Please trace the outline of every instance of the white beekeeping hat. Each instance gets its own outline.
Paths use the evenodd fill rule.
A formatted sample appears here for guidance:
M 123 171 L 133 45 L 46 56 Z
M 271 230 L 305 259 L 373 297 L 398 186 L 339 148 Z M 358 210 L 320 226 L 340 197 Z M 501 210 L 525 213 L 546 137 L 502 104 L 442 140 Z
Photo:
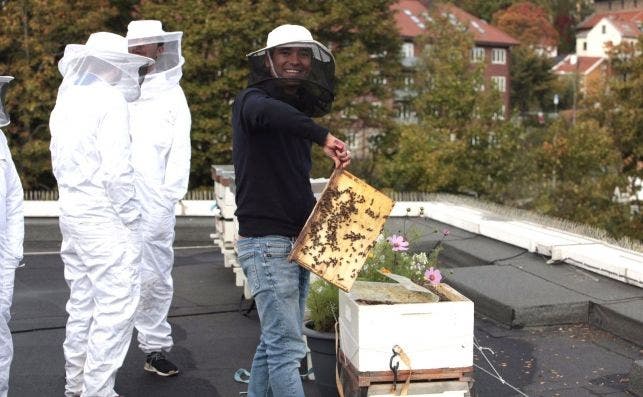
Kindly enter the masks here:
M 335 60 L 329 49 L 318 41 L 314 40 L 309 30 L 302 26 L 286 24 L 278 27 L 271 31 L 268 35 L 265 47 L 247 54 L 250 68 L 249 86 L 261 86 L 273 96 L 290 104 L 311 117 L 317 117 L 327 114 L 330 110 L 334 97 Z M 305 75 L 297 77 L 288 76 L 280 72 L 275 66 L 275 50 L 282 47 L 291 48 L 304 48 L 309 50 L 310 65 L 306 65 Z
M 175 41 L 180 41 L 183 32 L 179 31 L 175 32 L 166 32 L 163 30 L 161 21 L 155 20 L 137 20 L 129 23 L 126 37 L 128 41 L 129 46 L 135 46 L 156 43 L 165 43 Z
M 118 34 L 104 32 L 98 32 L 90 35 L 85 44 L 70 44 L 66 46 L 63 58 L 58 63 L 59 70 L 63 76 L 63 82 L 59 91 L 64 91 L 68 86 L 87 84 L 89 76 L 97 78 L 119 89 L 125 96 L 128 101 L 135 100 L 140 93 L 141 68 L 148 67 L 154 63 L 153 59 L 129 53 L 126 39 Z
M 155 20 L 137 20 L 129 23 L 126 37 L 130 48 L 130 52 L 135 53 L 142 54 L 136 47 L 156 44 L 163 48 L 156 53 L 154 67 L 147 72 L 151 74 L 156 74 L 168 71 L 173 71 L 165 77 L 172 81 L 180 79 L 181 73 L 180 68 L 184 62 L 181 51 L 181 41 L 183 32 L 179 31 L 175 32 L 164 32 L 161 21 Z

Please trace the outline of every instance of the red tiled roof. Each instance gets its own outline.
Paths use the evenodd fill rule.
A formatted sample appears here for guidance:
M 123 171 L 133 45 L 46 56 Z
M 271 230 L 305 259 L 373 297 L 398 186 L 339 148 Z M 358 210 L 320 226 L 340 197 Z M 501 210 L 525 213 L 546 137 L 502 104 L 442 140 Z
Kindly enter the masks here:
M 428 10 L 423 4 L 415 0 L 402 0 L 391 5 L 391 9 L 395 11 L 394 18 L 399 31 L 403 37 L 412 38 L 416 37 L 426 32 L 426 27 L 422 23 L 425 19 L 425 15 L 428 15 Z
M 611 21 L 614 25 L 624 37 L 636 38 L 642 33 L 637 23 L 630 21 L 623 21 L 613 20 Z
M 606 18 L 615 21 L 633 22 L 636 26 L 637 23 L 643 23 L 643 10 L 628 10 L 626 11 L 602 12 L 592 14 L 583 21 L 577 26 L 577 30 L 587 30 L 592 28 L 599 23 L 601 19 Z
M 520 43 L 515 39 L 501 30 L 474 16 L 466 12 L 459 8 L 449 4 L 441 4 L 437 5 L 441 12 L 452 14 L 458 21 L 466 26 L 469 32 L 473 34 L 474 40 L 477 44 L 491 44 L 503 46 L 511 46 Z M 392 5 L 391 9 L 395 11 L 394 17 L 399 31 L 403 37 L 413 38 L 422 34 L 426 33 L 426 18 L 429 14 L 427 7 L 417 0 L 400 0 Z
M 585 74 L 592 70 L 602 62 L 606 59 L 605 58 L 599 57 L 595 57 L 577 56 L 577 63 L 571 64 L 572 55 L 568 55 L 561 61 L 552 68 L 553 72 L 556 74 L 569 74 L 576 73 Z

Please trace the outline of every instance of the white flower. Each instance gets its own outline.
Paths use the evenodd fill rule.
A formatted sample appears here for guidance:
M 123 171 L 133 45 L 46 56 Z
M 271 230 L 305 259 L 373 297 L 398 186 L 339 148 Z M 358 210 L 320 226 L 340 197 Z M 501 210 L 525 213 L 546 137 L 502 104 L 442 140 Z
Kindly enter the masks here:
M 417 265 L 422 265 L 426 266 L 428 263 L 428 258 L 425 252 L 420 252 L 422 253 L 417 253 L 413 255 L 413 260 L 419 264 Z

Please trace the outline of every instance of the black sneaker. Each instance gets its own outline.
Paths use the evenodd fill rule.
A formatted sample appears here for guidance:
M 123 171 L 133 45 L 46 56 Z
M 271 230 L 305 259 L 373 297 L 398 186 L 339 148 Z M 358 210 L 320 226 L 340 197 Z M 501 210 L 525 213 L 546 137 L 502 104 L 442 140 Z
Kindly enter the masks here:
M 146 358 L 146 362 L 144 366 L 144 370 L 155 373 L 161 376 L 172 376 L 177 375 L 179 371 L 178 367 L 168 360 L 162 352 L 153 352 L 148 354 Z

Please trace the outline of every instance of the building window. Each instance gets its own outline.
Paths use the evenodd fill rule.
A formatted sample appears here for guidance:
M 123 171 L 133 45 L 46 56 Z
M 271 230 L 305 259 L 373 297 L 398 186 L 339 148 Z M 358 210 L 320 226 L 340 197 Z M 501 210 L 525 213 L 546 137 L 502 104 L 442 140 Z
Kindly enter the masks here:
M 492 63 L 495 64 L 505 64 L 506 62 L 506 51 L 507 50 L 503 49 L 494 48 L 492 51 Z
M 491 80 L 494 84 L 495 88 L 500 92 L 506 92 L 506 77 L 504 76 L 493 76 L 492 75 Z
M 411 42 L 404 42 L 402 46 L 402 54 L 404 58 L 410 58 L 414 57 L 414 44 Z
M 583 51 L 587 51 L 587 42 L 582 42 L 582 45 Z
M 502 105 L 501 106 L 499 112 L 494 112 L 493 117 L 494 120 L 504 120 L 505 118 L 504 114 L 505 116 L 506 108 L 504 104 Z
M 485 49 L 481 47 L 473 47 L 471 51 L 471 61 L 474 62 L 483 62 L 485 58 Z
M 410 102 L 397 102 L 397 115 L 399 120 L 403 122 L 412 122 L 416 120 L 416 116 L 414 111 L 413 111 Z
M 602 34 L 605 34 L 606 32 L 606 25 L 602 25 L 601 30 Z

